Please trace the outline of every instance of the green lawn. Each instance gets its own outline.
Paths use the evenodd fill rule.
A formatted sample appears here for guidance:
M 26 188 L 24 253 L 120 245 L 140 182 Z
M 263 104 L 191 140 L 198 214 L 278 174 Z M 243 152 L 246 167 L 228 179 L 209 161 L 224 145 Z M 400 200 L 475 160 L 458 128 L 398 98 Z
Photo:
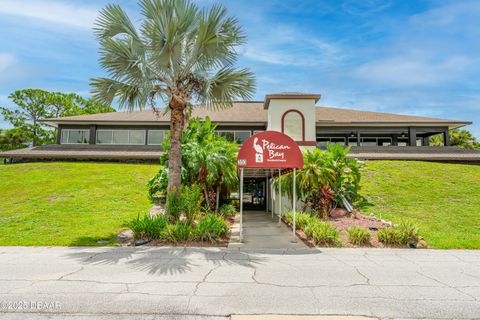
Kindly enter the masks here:
M 0 165 L 0 245 L 98 245 L 97 240 L 108 240 L 110 244 L 114 244 L 115 235 L 122 229 L 122 224 L 130 218 L 146 212 L 151 205 L 147 199 L 146 184 L 148 180 L 159 168 L 154 165 L 95 163 L 78 162 L 74 163 L 50 162 L 52 163 L 32 163 L 8 165 Z
M 108 240 L 111 245 L 125 221 L 147 211 L 150 206 L 146 191 L 146 182 L 159 168 L 155 165 L 95 163 L 80 162 L 76 163 L 50 162 L 7 165 L 0 165 L 0 245 L 98 245 L 97 240 Z M 431 247 L 438 248 L 480 248 L 480 166 L 398 161 L 367 162 L 362 179 L 362 192 L 373 205 L 363 209 L 365 214 L 373 213 L 382 218 L 396 222 L 406 219 L 416 221 L 421 227 L 421 231 Z
M 366 213 L 373 213 L 378 217 L 397 222 L 403 219 L 409 219 L 418 223 L 421 228 L 421 232 L 431 247 L 438 248 L 457 248 L 480 249 L 480 166 L 470 165 L 399 161 L 377 161 L 375 162 L 367 162 L 367 167 L 362 178 L 362 193 L 374 206 L 362 210 Z

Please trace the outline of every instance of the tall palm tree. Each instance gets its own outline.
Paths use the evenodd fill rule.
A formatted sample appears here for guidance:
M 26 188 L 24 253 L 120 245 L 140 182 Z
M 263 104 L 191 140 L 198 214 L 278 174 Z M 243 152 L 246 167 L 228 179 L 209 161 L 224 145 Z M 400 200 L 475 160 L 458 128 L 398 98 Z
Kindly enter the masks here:
M 250 100 L 255 89 L 255 77 L 249 70 L 233 68 L 237 58 L 236 48 L 245 43 L 245 38 L 237 19 L 228 16 L 224 6 L 214 5 L 208 10 L 201 10 L 193 3 L 188 0 L 140 0 L 141 13 L 143 18 L 138 30 L 121 7 L 117 5 L 109 5 L 101 11 L 96 23 L 95 31 L 100 44 L 100 64 L 108 73 L 108 78 L 93 78 L 91 84 L 92 92 L 97 100 L 110 105 L 115 98 L 120 107 L 130 110 L 145 108 L 149 105 L 155 108 L 159 102 L 164 101 L 170 114 L 170 126 L 171 146 L 168 164 L 168 190 L 177 189 L 181 183 L 182 152 L 181 143 L 182 130 L 185 125 L 187 111 L 190 105 L 200 104 L 210 108 L 218 109 L 230 107 L 235 99 Z

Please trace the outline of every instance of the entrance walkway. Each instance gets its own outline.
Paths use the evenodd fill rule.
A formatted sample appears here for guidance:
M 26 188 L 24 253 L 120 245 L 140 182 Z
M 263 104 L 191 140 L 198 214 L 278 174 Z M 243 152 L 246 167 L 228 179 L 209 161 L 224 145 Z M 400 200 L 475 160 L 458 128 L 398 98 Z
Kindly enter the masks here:
M 271 214 L 264 211 L 244 211 L 243 216 L 243 235 L 244 239 L 243 243 L 235 244 L 234 247 L 253 248 L 306 248 L 305 244 L 300 240 L 298 239 L 296 243 L 291 242 L 292 238 L 292 231 L 283 222 L 279 225 L 278 220 L 278 216 L 274 215 L 273 219 L 271 218 Z

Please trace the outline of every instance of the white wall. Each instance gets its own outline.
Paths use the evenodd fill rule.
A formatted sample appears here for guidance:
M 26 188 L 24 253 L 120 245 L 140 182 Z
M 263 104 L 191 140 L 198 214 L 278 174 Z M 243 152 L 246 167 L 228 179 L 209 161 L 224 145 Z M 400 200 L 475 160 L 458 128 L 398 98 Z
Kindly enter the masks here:
M 268 110 L 268 121 L 267 130 L 281 131 L 282 127 L 281 119 L 284 113 L 289 110 L 294 109 L 299 111 L 303 114 L 305 121 L 305 141 L 316 141 L 316 128 L 315 124 L 316 118 L 315 112 L 316 108 L 314 99 L 271 99 Z

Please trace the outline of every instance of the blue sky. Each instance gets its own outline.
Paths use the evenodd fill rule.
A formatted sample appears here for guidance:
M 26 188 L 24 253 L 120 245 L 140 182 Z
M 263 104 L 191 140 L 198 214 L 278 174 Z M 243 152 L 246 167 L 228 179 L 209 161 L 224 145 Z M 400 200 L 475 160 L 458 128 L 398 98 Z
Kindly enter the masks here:
M 480 1 L 440 0 L 351 0 L 313 1 L 283 0 L 218 1 L 228 6 L 230 14 L 238 17 L 248 36 L 248 43 L 239 49 L 240 57 L 238 65 L 252 69 L 258 78 L 256 98 L 261 101 L 266 93 L 286 91 L 322 93 L 321 105 L 466 120 L 475 122 L 468 128 L 480 137 Z M 0 106 L 11 106 L 7 95 L 14 90 L 31 87 L 89 95 L 89 78 L 105 74 L 98 66 L 98 46 L 91 29 L 98 12 L 106 3 L 117 3 L 124 7 L 135 22 L 140 19 L 136 1 L 61 0 L 0 0 Z M 200 6 L 210 6 L 214 1 L 198 0 Z M 0 118 L 0 127 L 8 126 Z

